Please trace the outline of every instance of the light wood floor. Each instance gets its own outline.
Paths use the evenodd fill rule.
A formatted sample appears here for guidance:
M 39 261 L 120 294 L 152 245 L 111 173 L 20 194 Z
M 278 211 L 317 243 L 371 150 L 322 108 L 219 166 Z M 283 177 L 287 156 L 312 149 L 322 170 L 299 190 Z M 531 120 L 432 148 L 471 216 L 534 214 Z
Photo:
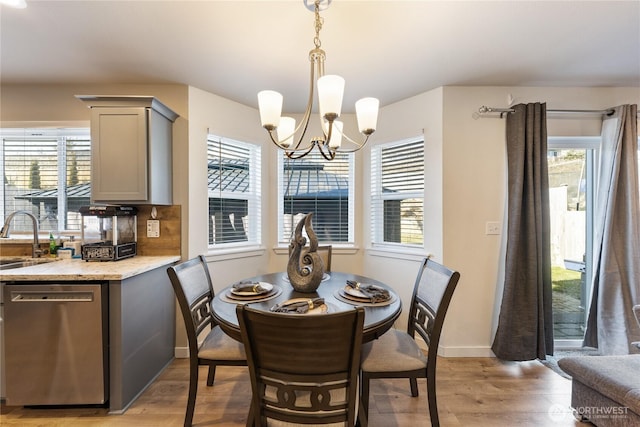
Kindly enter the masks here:
M 539 427 L 590 426 L 574 420 L 569 411 L 571 382 L 537 362 L 504 362 L 489 358 L 440 358 L 438 368 L 439 413 L 442 426 L 479 426 L 496 427 L 531 426 Z M 186 359 L 176 359 L 161 375 L 132 405 L 124 415 L 108 415 L 106 409 L 28 409 L 2 405 L 0 419 L 1 426 L 58 426 L 62 427 L 87 426 L 182 426 L 188 386 L 188 364 Z M 244 426 L 250 398 L 250 386 L 246 367 L 222 367 L 217 370 L 216 384 L 212 387 L 205 386 L 206 370 L 201 367 L 199 392 L 193 426 Z M 407 380 L 373 380 L 371 386 L 370 427 L 412 427 L 429 426 L 425 382 L 419 383 L 420 397 L 410 398 Z

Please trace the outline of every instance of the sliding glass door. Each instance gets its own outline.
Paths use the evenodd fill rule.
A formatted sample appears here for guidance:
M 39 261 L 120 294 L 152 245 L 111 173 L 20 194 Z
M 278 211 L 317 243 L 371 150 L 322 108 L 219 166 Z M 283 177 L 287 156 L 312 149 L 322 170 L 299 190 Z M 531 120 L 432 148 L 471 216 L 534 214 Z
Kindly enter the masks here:
M 568 347 L 581 345 L 584 334 L 587 312 L 589 306 L 590 288 L 592 272 L 591 266 L 594 188 L 599 141 L 599 137 L 560 138 L 550 137 L 548 141 L 551 241 L 554 335 L 557 346 Z

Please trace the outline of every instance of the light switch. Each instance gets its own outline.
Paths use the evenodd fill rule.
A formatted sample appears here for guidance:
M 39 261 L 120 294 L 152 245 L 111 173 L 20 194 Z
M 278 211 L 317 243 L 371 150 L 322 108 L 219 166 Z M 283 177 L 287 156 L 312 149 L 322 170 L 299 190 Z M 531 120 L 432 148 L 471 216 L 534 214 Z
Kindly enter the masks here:
M 160 221 L 158 220 L 147 220 L 147 237 L 152 238 L 156 238 L 160 237 Z

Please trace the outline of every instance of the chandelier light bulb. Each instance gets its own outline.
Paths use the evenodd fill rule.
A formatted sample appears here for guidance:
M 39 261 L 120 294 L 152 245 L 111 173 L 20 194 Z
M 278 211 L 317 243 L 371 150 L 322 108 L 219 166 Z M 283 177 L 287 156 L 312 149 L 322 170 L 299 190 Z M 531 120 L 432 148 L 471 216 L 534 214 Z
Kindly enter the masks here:
M 344 91 L 345 81 L 342 77 L 335 75 L 325 75 L 317 79 L 319 107 L 322 117 L 326 117 L 328 115 L 335 118 L 340 116 Z
M 280 123 L 277 129 L 278 140 L 280 141 L 280 145 L 284 148 L 289 148 L 293 143 L 295 129 L 296 123 L 295 119 L 291 117 L 280 117 Z
M 343 127 L 343 122 L 338 120 L 334 120 L 332 126 L 331 137 L 329 141 L 329 147 L 332 149 L 336 149 L 341 146 Z
M 280 93 L 272 90 L 265 90 L 258 93 L 258 100 L 260 115 L 262 126 L 269 130 L 276 129 L 279 125 L 281 114 L 282 113 L 283 97 Z
M 379 100 L 371 97 L 363 98 L 357 101 L 355 105 L 359 131 L 365 135 L 369 135 L 375 131 L 377 124 L 377 119 L 379 108 Z

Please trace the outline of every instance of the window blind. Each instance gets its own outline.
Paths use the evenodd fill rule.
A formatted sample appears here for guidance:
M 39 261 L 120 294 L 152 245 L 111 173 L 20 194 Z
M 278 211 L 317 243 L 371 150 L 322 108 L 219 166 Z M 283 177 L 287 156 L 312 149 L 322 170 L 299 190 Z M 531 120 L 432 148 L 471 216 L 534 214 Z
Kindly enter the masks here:
M 420 139 L 413 139 L 377 146 L 372 148 L 371 167 L 372 174 L 371 187 L 372 204 L 371 225 L 373 243 L 384 244 L 423 245 L 424 159 L 424 141 Z
M 70 129 L 66 128 L 54 129 L 46 129 L 4 129 L 0 131 L 2 138 L 2 155 L 0 166 L 4 180 L 2 191 L 2 207 L 4 215 L 17 210 L 25 210 L 34 214 L 39 220 L 41 229 L 51 231 L 80 230 L 81 222 L 79 207 L 90 203 L 90 183 L 91 161 L 89 128 Z M 22 215 L 14 219 L 13 230 L 31 231 L 31 222 Z
M 209 245 L 217 245 L 242 242 L 246 243 L 257 244 L 261 242 L 261 174 L 260 147 L 256 145 L 209 135 L 207 148 L 208 174 Z
M 318 152 L 313 152 L 301 159 L 289 159 L 283 153 L 279 158 L 278 194 L 279 206 L 279 242 L 283 245 L 289 244 L 296 225 L 305 214 L 313 213 L 312 222 L 313 230 L 317 235 L 319 242 L 328 244 L 339 243 L 347 244 L 353 242 L 353 193 L 354 171 L 353 153 L 337 153 L 334 160 L 328 162 Z

